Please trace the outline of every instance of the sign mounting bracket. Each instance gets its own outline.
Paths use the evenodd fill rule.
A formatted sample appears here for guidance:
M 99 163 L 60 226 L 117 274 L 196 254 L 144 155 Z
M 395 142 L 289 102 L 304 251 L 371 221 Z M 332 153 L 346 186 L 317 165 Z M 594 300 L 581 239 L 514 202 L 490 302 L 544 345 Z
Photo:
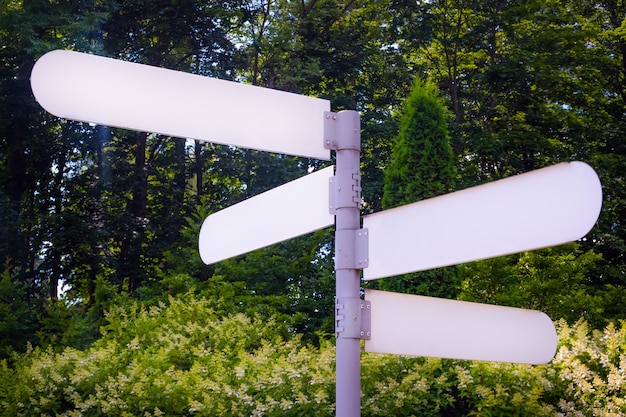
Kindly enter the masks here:
M 356 230 L 346 229 L 336 230 L 335 235 L 336 242 L 335 265 L 335 270 L 350 269 L 362 269 L 367 267 L 369 263 L 369 244 L 368 240 L 369 234 L 367 229 L 360 229 Z
M 324 148 L 337 151 L 340 150 L 355 150 L 360 151 L 361 147 L 360 138 L 360 118 L 354 118 L 353 111 L 343 111 L 336 113 L 324 111 Z
M 342 299 L 336 299 L 335 311 L 336 333 L 336 338 L 347 338 L 363 340 L 371 340 L 371 302 L 366 300 L 362 300 L 358 298 L 344 298 Z
M 345 172 L 340 172 L 338 171 L 336 176 L 329 178 L 329 211 L 331 214 L 335 214 L 338 208 L 355 206 L 360 207 L 363 201 L 361 194 L 361 176 L 357 173 L 351 171 Z

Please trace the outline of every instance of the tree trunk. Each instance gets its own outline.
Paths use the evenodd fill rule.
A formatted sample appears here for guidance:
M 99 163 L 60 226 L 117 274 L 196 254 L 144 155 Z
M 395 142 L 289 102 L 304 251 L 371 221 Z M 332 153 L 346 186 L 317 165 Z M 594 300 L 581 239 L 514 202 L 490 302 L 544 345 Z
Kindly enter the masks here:
M 128 213 L 130 217 L 126 235 L 122 243 L 118 271 L 118 275 L 121 283 L 127 285 L 127 291 L 131 293 L 135 292 L 139 287 L 144 279 L 144 272 L 141 263 L 141 259 L 143 252 L 143 245 L 145 238 L 145 229 L 147 225 L 147 176 L 146 157 L 147 133 L 141 132 L 136 135 L 137 142 L 133 152 L 135 159 L 134 171 L 131 191 L 132 195 L 131 200 L 128 206 Z
M 58 170 L 54 178 L 54 182 L 52 190 L 54 205 L 54 215 L 60 220 L 63 209 L 62 187 L 67 156 L 65 149 L 61 149 L 57 161 Z M 53 238 L 51 252 L 51 267 L 49 279 L 49 298 L 54 301 L 58 299 L 58 286 L 59 280 L 62 274 L 61 258 L 57 242 Z
M 196 191 L 196 205 L 200 205 L 202 201 L 203 191 L 203 168 L 202 146 L 202 142 L 199 141 L 195 141 L 194 153 L 195 157 L 195 164 L 194 171 L 195 169 Z

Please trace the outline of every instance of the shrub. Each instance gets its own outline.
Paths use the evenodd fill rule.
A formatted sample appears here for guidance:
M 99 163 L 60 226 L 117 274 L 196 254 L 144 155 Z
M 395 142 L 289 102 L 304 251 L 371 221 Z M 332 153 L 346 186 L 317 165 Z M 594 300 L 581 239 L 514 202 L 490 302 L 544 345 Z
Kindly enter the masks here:
M 265 319 L 240 313 L 216 313 L 216 301 L 188 293 L 146 308 L 137 302 L 109 309 L 101 339 L 85 350 L 70 348 L 57 352 L 52 349 L 31 348 L 24 354 L 0 362 L 0 416 L 217 416 L 334 416 L 334 350 L 332 341 L 322 341 L 320 348 L 304 344 L 299 336 L 290 333 L 288 324 L 273 318 Z M 552 363 L 540 366 L 406 357 L 375 354 L 362 354 L 362 416 L 519 416 L 602 417 L 626 415 L 626 327 L 623 322 L 609 325 L 602 331 L 590 330 L 583 320 L 571 326 L 562 321 L 557 325 L 560 338 L 558 351 Z

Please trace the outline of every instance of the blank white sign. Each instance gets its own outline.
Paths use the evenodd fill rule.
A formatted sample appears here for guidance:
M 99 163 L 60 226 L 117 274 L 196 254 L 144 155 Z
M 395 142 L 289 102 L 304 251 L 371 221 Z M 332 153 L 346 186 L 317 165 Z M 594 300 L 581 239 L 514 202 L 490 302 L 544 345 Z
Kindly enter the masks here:
M 31 85 L 35 97 L 42 107 L 56 116 L 68 119 L 130 129 L 293 155 L 329 160 L 331 152 L 323 147 L 324 112 L 331 110 L 329 101 L 280 91 L 97 56 L 69 51 L 58 50 L 47 53 L 39 59 L 32 70 Z
M 365 290 L 365 299 L 371 302 L 371 339 L 365 341 L 365 351 L 371 352 L 458 359 L 540 364 L 549 363 L 556 351 L 558 338 L 553 323 L 547 315 L 537 311 L 420 296 L 372 290 Z
M 246 200 L 213 214 L 206 218 L 201 228 L 199 239 L 200 256 L 204 263 L 210 264 L 320 229 L 334 225 L 334 215 L 330 214 L 328 206 L 329 180 L 333 175 L 335 167 L 331 166 L 298 179 Z
M 600 181 L 591 167 L 581 162 L 569 162 L 542 169 L 370 215 L 363 218 L 363 227 L 369 230 L 369 266 L 363 270 L 364 279 L 369 280 L 429 269 L 557 245 L 576 240 L 586 235 L 596 222 L 601 208 L 602 194 Z

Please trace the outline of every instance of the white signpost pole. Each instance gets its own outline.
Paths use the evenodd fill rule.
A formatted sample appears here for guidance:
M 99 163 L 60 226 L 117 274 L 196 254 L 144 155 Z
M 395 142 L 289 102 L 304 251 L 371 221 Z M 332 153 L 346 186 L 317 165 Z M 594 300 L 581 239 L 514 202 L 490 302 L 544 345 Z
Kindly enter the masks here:
M 357 234 L 360 227 L 360 117 L 357 111 L 343 111 L 336 114 L 326 113 L 327 122 L 324 136 L 325 146 L 336 151 L 336 176 L 330 180 L 330 211 L 335 213 L 335 225 L 336 313 L 335 321 L 336 327 L 336 416 L 341 417 L 360 417 L 360 338 L 361 326 L 360 271 L 356 249 Z

